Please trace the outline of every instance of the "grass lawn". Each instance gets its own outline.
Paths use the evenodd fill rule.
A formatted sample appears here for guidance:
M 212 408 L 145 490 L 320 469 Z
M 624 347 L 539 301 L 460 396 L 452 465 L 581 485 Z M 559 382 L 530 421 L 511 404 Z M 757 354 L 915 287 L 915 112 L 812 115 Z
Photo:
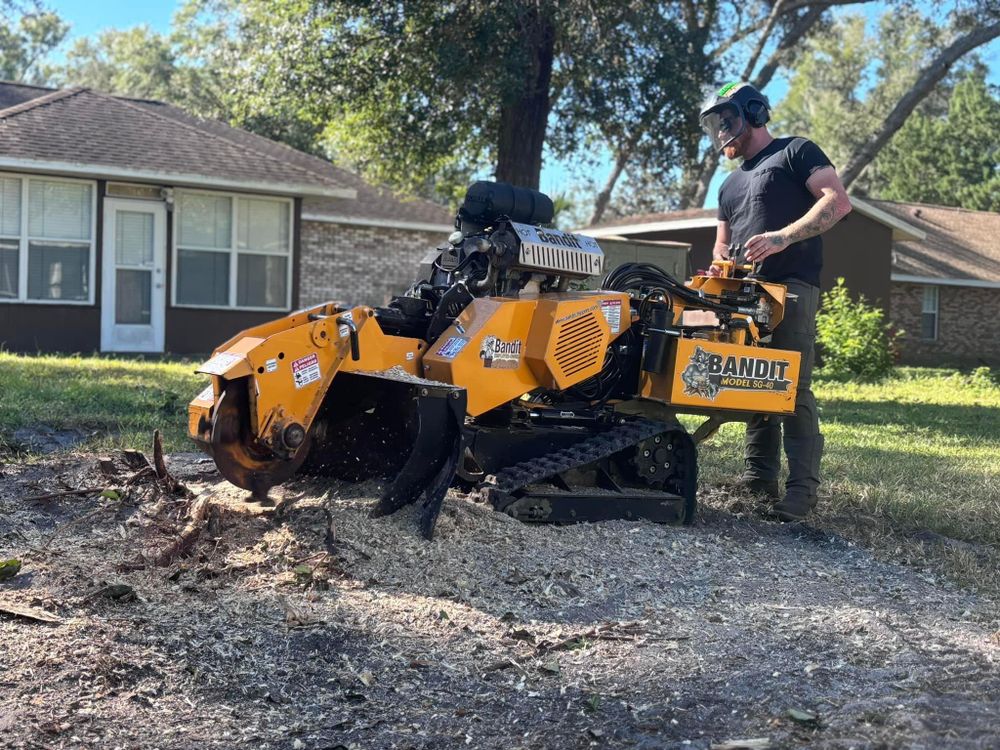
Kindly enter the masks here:
M 894 377 L 876 385 L 819 380 L 813 385 L 821 410 L 821 428 L 826 437 L 821 495 L 828 511 L 859 510 L 886 519 L 901 529 L 926 529 L 955 539 L 1000 546 L 1000 388 L 983 371 L 974 376 L 953 370 L 922 368 L 899 368 Z M 701 449 L 701 478 L 711 484 L 733 479 L 741 470 L 742 424 L 728 424 Z
M 126 447 L 149 451 L 153 429 L 160 429 L 166 451 L 189 450 L 194 446 L 186 437 L 186 409 L 188 402 L 208 383 L 208 376 L 194 374 L 197 363 L 189 361 L 164 361 L 94 357 L 20 356 L 0 352 L 0 452 L 19 449 L 13 434 L 19 429 L 42 425 L 56 429 L 82 430 L 87 436 L 80 448 L 97 450 Z
M 841 530 L 875 534 L 884 539 L 926 530 L 1000 555 L 1000 388 L 987 372 L 971 375 L 953 370 L 901 367 L 894 377 L 876 385 L 817 380 L 815 384 L 827 446 L 824 461 L 823 501 L 816 522 Z M 193 446 L 185 435 L 187 402 L 205 386 L 208 377 L 194 374 L 195 362 L 153 361 L 88 357 L 21 356 L 0 353 L 0 453 L 17 449 L 14 433 L 20 428 L 82 429 L 88 436 L 79 447 L 94 450 L 126 447 L 149 450 L 153 429 L 160 428 L 167 451 L 188 450 Z M 703 483 L 712 486 L 733 480 L 741 471 L 742 424 L 728 424 L 700 449 L 700 470 Z

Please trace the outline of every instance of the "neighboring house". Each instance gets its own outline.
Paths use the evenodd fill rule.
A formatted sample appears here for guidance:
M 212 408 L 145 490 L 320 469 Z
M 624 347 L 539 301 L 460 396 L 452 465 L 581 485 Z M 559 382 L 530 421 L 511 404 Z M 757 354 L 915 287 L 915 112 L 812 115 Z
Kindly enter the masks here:
M 219 122 L 198 119 L 171 105 L 77 89 L 57 90 L 0 82 L 0 347 L 18 351 L 206 352 L 239 330 L 302 307 L 333 299 L 381 304 L 413 282 L 420 259 L 452 231 L 452 214 L 427 201 L 402 201 L 323 160 Z
M 924 231 L 925 239 L 918 241 L 899 241 L 894 244 L 891 280 L 891 319 L 904 333 L 901 346 L 905 362 L 928 364 L 973 364 L 1000 365 L 1000 213 L 921 204 L 871 201 L 874 206 Z
M 892 324 L 905 332 L 900 342 L 902 362 L 918 364 L 1000 365 L 1000 214 L 851 197 L 854 211 L 824 235 L 824 266 L 821 278 L 822 289 L 829 289 L 841 276 L 850 290 L 885 309 Z M 716 209 L 699 209 L 628 217 L 580 230 L 596 238 L 618 236 L 635 239 L 691 242 L 692 268 L 706 268 L 710 263 L 716 224 Z

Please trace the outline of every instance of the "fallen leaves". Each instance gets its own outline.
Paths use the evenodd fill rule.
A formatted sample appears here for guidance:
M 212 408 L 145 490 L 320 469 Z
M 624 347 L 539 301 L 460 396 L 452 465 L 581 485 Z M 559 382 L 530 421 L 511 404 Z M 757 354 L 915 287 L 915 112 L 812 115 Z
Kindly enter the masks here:
M 0 561 L 0 581 L 12 578 L 21 570 L 21 560 L 12 558 L 6 560 Z
M 772 746 L 768 738 L 755 738 L 753 739 L 738 739 L 728 740 L 710 745 L 710 750 L 766 750 Z
M 819 723 L 819 718 L 817 714 L 809 711 L 795 708 L 789 708 L 787 711 L 787 715 L 795 722 L 803 724 L 815 725 Z

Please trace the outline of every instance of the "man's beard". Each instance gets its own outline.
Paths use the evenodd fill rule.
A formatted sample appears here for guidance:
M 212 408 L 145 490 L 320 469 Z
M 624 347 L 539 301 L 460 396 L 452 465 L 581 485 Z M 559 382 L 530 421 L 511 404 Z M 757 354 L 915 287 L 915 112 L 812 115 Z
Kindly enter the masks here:
M 723 148 L 723 152 L 727 159 L 734 160 L 743 155 L 745 145 L 749 140 L 750 132 L 749 127 L 745 132 L 733 139 Z

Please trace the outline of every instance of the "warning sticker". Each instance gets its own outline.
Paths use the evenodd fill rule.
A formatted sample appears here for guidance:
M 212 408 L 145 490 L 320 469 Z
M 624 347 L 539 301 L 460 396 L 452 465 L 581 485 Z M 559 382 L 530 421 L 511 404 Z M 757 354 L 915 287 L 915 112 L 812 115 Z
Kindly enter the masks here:
M 266 360 L 265 365 L 266 372 L 270 373 L 276 371 L 278 368 L 278 362 L 276 358 Z
M 603 300 L 601 304 L 601 310 L 610 328 L 612 333 L 618 333 L 621 328 L 621 299 L 614 299 L 612 300 Z
M 338 326 L 338 331 L 340 338 L 347 338 L 350 334 L 350 330 L 349 326 L 343 324 Z M 353 311 L 346 311 L 340 315 L 340 318 L 347 320 L 353 320 Z
M 436 352 L 437 355 L 446 359 L 454 359 L 465 347 L 469 343 L 469 338 L 459 337 L 450 337 Z
M 295 386 L 298 389 L 321 379 L 321 373 L 317 354 L 313 353 L 302 358 L 292 361 L 291 366 L 292 373 Z
M 223 375 L 235 364 L 243 360 L 242 356 L 225 353 L 221 353 L 214 356 L 199 369 L 200 372 L 216 375 Z

